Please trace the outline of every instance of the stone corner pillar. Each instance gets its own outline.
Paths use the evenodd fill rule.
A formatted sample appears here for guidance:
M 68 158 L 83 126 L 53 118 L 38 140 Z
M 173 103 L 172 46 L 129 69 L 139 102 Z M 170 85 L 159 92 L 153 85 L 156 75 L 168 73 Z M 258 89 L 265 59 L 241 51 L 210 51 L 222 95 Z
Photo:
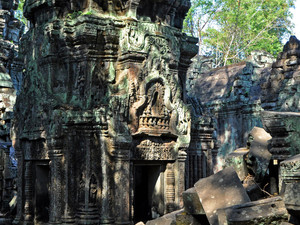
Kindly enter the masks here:
M 176 196 L 178 205 L 178 208 L 182 208 L 183 207 L 183 203 L 182 194 L 185 190 L 185 170 L 186 172 L 185 166 L 187 158 L 187 148 L 180 148 L 178 154 L 178 177 L 177 175 L 178 183 L 178 188 Z
M 61 140 L 52 139 L 49 141 L 49 147 L 50 169 L 51 178 L 50 183 L 50 195 L 49 224 L 62 224 L 61 218 L 62 216 L 62 167 L 63 169 L 62 161 L 63 157 L 62 150 L 62 145 Z
M 130 143 L 119 143 L 114 147 L 116 148 L 114 153 L 115 167 L 114 179 L 115 185 L 115 212 L 116 216 L 115 224 L 131 224 L 130 211 L 131 210 L 130 205 Z

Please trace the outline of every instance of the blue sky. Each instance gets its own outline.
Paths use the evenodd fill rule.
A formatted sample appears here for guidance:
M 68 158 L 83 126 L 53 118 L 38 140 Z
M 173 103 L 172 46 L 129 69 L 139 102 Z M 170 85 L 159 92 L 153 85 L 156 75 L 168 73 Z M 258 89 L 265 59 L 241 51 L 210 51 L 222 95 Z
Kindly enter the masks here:
M 293 21 L 295 25 L 294 33 L 292 34 L 296 35 L 297 38 L 300 39 L 300 0 L 296 0 L 295 3 L 295 9 L 292 9 L 293 15 Z

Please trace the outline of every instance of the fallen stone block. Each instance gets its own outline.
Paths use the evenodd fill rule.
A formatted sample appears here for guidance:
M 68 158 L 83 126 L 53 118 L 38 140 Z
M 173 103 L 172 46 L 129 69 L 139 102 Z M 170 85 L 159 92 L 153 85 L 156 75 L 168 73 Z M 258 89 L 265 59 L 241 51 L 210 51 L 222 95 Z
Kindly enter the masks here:
M 203 225 L 203 223 L 194 216 L 192 215 L 190 215 L 184 212 L 181 213 L 177 214 L 176 215 L 176 220 L 175 224 L 178 225 Z
M 279 225 L 283 222 L 288 222 L 288 218 L 289 216 L 285 206 L 284 202 L 281 197 L 274 197 L 270 198 L 238 205 L 218 210 L 218 220 L 220 225 L 259 225 L 263 224 L 266 225 L 268 224 Z
M 263 128 L 255 127 L 250 131 L 249 138 L 248 137 L 249 152 L 247 161 L 248 169 L 252 171 L 255 175 L 256 181 L 260 181 L 263 179 L 267 172 L 268 168 L 272 155 L 268 150 L 268 141 L 272 138 L 270 134 L 266 132 Z
M 183 201 L 185 212 L 191 215 L 201 215 L 205 214 L 205 212 L 201 203 L 198 195 L 194 187 L 183 192 Z
M 184 212 L 184 210 L 182 209 L 180 210 L 178 210 L 170 213 L 158 218 L 153 220 L 147 221 L 146 225 L 175 225 L 176 223 L 176 215 Z
M 211 225 L 217 225 L 218 221 L 217 210 L 239 204 L 242 204 L 250 201 L 250 200 L 238 177 L 237 173 L 235 171 L 232 167 L 229 167 L 209 177 L 201 179 L 194 185 L 204 210 Z
M 247 177 L 248 173 L 247 165 L 246 162 L 246 158 L 249 152 L 249 149 L 247 148 L 241 148 L 234 151 L 227 156 L 225 160 L 226 164 L 226 166 L 230 167 L 230 166 L 234 168 L 240 180 L 242 181 Z

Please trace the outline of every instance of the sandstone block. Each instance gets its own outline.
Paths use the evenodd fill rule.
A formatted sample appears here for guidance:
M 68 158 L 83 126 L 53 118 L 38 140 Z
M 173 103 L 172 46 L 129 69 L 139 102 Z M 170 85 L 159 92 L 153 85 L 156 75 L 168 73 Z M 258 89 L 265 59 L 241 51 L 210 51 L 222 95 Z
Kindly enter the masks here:
M 205 214 L 205 212 L 201 203 L 198 195 L 194 187 L 183 192 L 183 198 L 184 208 L 187 213 L 193 215 L 200 215 Z
M 195 184 L 195 188 L 197 192 L 205 212 L 209 221 L 211 225 L 217 225 L 218 221 L 217 210 L 239 204 L 242 204 L 250 201 L 250 200 L 238 177 L 238 176 L 232 167 L 229 167 L 209 177 L 201 179 Z
M 187 214 L 184 212 L 182 213 L 180 213 L 176 215 L 176 223 L 173 225 L 177 224 L 175 225 L 202 225 L 201 221 L 200 221 L 195 217 L 192 215 Z
M 248 175 L 248 171 L 246 163 L 246 157 L 249 152 L 249 149 L 245 148 L 241 148 L 239 149 L 238 149 L 228 155 L 225 160 L 226 162 L 226 166 L 230 166 L 233 167 L 237 174 L 240 180 L 243 181 L 246 177 Z
M 265 175 L 267 171 L 272 154 L 268 151 L 268 141 L 272 138 L 270 134 L 266 132 L 263 128 L 255 127 L 251 130 L 251 131 L 249 135 L 248 142 L 250 146 L 247 163 L 249 168 L 255 175 L 256 180 L 261 180 Z
M 297 216 L 300 217 L 300 180 L 299 182 L 291 183 L 286 184 L 286 186 L 284 194 L 284 200 L 286 207 L 291 213 L 292 214 Z
M 167 214 L 163 216 L 153 220 L 147 221 L 146 225 L 175 225 L 176 223 L 176 218 L 177 214 L 179 214 L 183 213 L 183 210 L 178 210 L 176 211 L 175 211 L 171 213 Z
M 226 224 L 229 225 L 251 225 L 270 224 L 279 225 L 283 222 L 288 222 L 288 213 L 286 209 L 283 201 L 281 197 L 274 197 L 270 198 L 238 205 L 218 210 L 218 216 L 219 224 L 222 225 Z

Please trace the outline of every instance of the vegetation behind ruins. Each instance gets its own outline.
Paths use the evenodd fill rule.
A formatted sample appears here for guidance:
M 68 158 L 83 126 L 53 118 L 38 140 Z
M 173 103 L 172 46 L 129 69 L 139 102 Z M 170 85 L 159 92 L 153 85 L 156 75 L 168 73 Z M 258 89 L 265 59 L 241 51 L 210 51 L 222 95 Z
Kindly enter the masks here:
M 293 24 L 291 20 L 292 16 L 290 9 L 294 7 L 294 0 L 245 0 L 241 1 L 231 0 L 193 0 L 191 7 L 184 22 L 184 27 L 183 31 L 195 37 L 199 37 L 198 47 L 199 45 L 199 55 L 204 55 L 213 57 L 215 62 L 215 67 L 222 66 L 243 61 L 249 56 L 251 51 L 256 50 L 264 50 L 276 57 L 282 49 L 284 43 L 281 43 L 290 35 Z

